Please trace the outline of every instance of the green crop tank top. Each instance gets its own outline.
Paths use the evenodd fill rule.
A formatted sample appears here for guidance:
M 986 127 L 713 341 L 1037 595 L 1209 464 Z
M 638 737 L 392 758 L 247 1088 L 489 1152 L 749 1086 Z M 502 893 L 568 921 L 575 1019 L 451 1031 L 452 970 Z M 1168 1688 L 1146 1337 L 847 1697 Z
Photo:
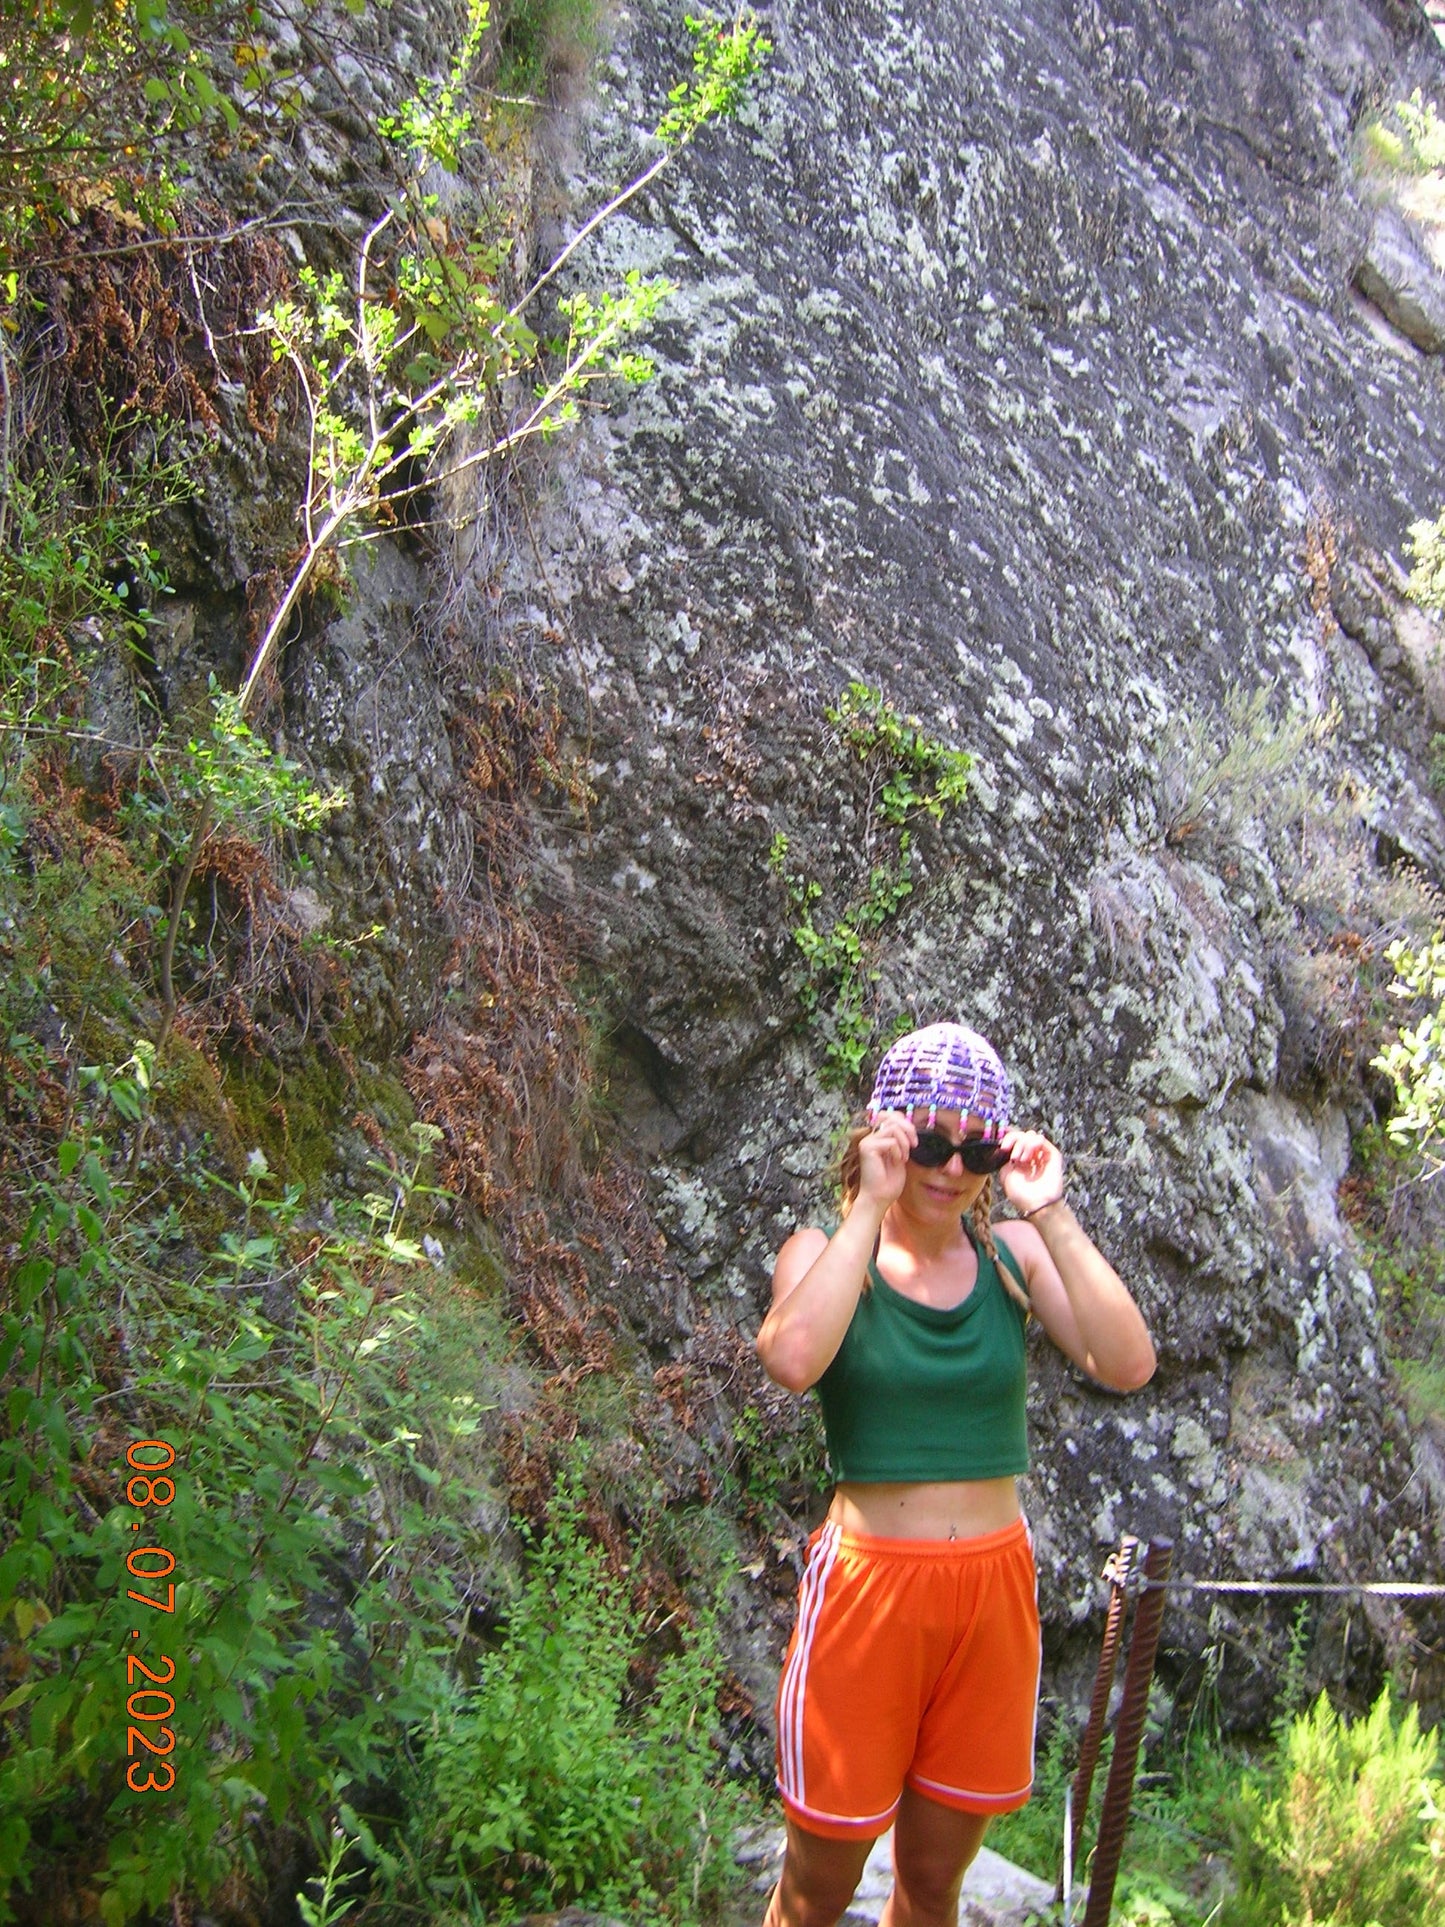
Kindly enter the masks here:
M 973 1290 L 957 1307 L 944 1310 L 921 1304 L 892 1289 L 870 1260 L 870 1289 L 863 1293 L 837 1354 L 817 1383 L 831 1465 L 836 1480 L 871 1483 L 973 1480 L 1027 1472 L 1025 1333 L 1028 1315 L 1005 1288 L 994 1263 L 974 1239 L 979 1271 Z M 1018 1263 L 1000 1242 L 999 1255 L 1023 1285 Z

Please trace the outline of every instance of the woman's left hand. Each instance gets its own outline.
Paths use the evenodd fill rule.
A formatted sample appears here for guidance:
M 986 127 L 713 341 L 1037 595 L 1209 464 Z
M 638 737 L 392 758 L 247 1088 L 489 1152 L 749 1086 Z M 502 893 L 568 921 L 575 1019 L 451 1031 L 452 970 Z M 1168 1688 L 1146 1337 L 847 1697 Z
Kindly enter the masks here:
M 1015 1130 L 1005 1134 L 1001 1144 L 1011 1152 L 1011 1162 L 1001 1170 L 1000 1180 L 1005 1196 L 1021 1215 L 1055 1200 L 1064 1193 L 1064 1171 L 1061 1151 L 1041 1133 Z

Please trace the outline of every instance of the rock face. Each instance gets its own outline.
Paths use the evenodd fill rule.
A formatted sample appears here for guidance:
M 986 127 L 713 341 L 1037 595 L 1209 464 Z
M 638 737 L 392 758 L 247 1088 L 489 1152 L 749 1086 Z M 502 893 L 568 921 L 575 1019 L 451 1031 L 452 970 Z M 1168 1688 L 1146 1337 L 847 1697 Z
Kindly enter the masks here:
M 657 340 L 659 376 L 570 445 L 537 528 L 546 581 L 519 563 L 510 607 L 550 598 L 573 642 L 555 668 L 597 794 L 586 837 L 553 827 L 538 890 L 580 922 L 617 1015 L 625 1125 L 651 1158 L 654 1207 L 702 1301 L 744 1329 L 756 1324 L 777 1242 L 825 1208 L 824 1161 L 851 1099 L 821 1083 L 823 1033 L 801 1014 L 793 909 L 769 856 L 776 833 L 822 890 L 820 920 L 858 897 L 885 838 L 876 796 L 823 713 L 858 678 L 976 763 L 967 805 L 919 833 L 913 891 L 874 942 L 870 1010 L 880 1023 L 957 1013 L 994 1036 L 1015 1073 L 1021 1112 L 1061 1139 L 1079 1212 L 1136 1287 L 1159 1340 L 1158 1378 L 1129 1401 L 1098 1393 L 1038 1345 L 1029 1495 L 1054 1650 L 1093 1607 L 1102 1555 L 1123 1529 L 1175 1538 L 1177 1572 L 1258 1577 L 1429 1576 L 1440 1569 L 1438 1527 L 1380 1351 L 1374 1288 L 1335 1206 L 1353 1127 L 1374 1114 L 1339 948 L 1412 887 L 1401 860 L 1440 882 L 1445 825 L 1426 773 L 1440 667 L 1434 625 L 1402 602 L 1398 564 L 1408 523 L 1437 509 L 1445 404 L 1438 361 L 1372 325 L 1351 283 L 1376 218 L 1355 165 L 1356 126 L 1381 101 L 1445 88 L 1440 50 L 1421 13 L 1388 0 L 1210 0 L 1167 10 L 1128 0 L 910 8 L 779 0 L 765 11 L 776 54 L 741 130 L 700 140 L 638 220 L 604 230 L 581 272 L 663 271 L 679 285 Z M 573 206 L 587 207 L 655 151 L 644 136 L 687 52 L 673 9 L 624 6 L 564 164 Z M 1237 1709 L 1247 1710 L 1267 1621 L 1241 1606 L 1228 1663 Z M 1179 1619 L 1178 1645 L 1202 1644 L 1200 1623 Z
M 1356 284 L 1402 334 L 1424 351 L 1437 354 L 1445 346 L 1445 277 L 1434 267 L 1406 220 L 1392 208 L 1383 208 L 1375 218 L 1365 253 L 1356 272 Z

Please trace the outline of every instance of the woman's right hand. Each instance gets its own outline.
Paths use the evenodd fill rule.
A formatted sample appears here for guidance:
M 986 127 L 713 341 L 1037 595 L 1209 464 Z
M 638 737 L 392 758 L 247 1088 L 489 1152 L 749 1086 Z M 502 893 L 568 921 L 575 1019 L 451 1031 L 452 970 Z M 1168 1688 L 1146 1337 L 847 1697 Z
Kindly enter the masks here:
M 899 1112 L 886 1111 L 878 1113 L 871 1131 L 858 1142 L 859 1170 L 859 1197 L 885 1210 L 901 1195 L 906 1178 L 909 1155 L 917 1142 L 918 1134 L 911 1117 Z

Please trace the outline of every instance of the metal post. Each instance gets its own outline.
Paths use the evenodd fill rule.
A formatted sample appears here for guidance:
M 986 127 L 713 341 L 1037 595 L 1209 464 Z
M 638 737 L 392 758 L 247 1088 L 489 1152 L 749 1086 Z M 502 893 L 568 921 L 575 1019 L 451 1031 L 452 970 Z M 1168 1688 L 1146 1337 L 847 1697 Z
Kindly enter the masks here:
M 1107 1927 L 1123 1844 L 1166 1596 L 1165 1584 L 1172 1561 L 1172 1540 L 1150 1539 L 1144 1563 L 1144 1584 L 1134 1619 L 1112 1759 L 1102 1807 L 1083 1927 Z
M 1110 1595 L 1090 1709 L 1072 1785 L 1064 1864 L 1055 1892 L 1056 1902 L 1063 1899 L 1066 1880 L 1072 1887 L 1072 1872 L 1079 1867 L 1079 1851 L 1111 1694 L 1127 1601 L 1127 1582 L 1140 1541 L 1130 1534 L 1123 1534 L 1102 1575 L 1110 1586 Z

